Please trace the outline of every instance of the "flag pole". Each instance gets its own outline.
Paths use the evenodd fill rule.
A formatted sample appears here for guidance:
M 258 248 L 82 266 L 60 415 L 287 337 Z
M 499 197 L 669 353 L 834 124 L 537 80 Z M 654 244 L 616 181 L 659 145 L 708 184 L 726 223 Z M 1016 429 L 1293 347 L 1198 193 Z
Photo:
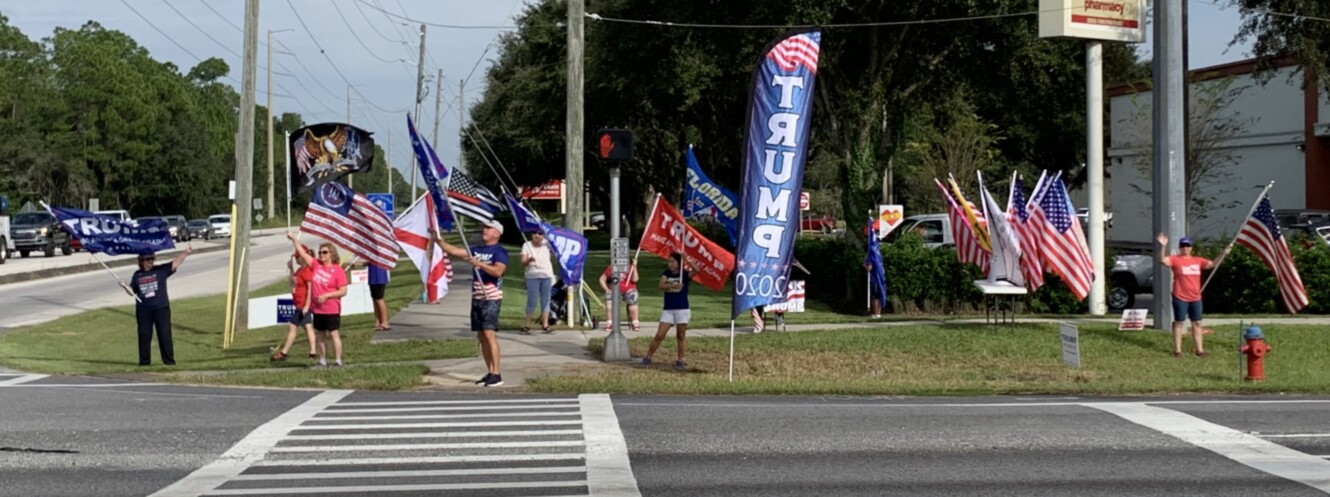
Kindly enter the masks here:
M 290 139 L 291 134 L 289 130 L 285 134 L 284 150 L 285 148 L 285 167 L 286 197 L 286 205 L 287 231 L 289 232 L 291 228 L 291 213 L 292 199 L 291 188 Z
M 97 256 L 97 253 L 89 252 L 89 253 L 119 284 L 124 285 L 124 283 L 105 263 L 102 259 Z M 39 201 L 40 205 L 53 217 L 56 217 L 48 204 L 43 201 Z M 137 302 L 142 302 L 137 295 L 131 295 L 135 300 Z M 0 250 L 4 250 L 4 247 L 0 247 Z
M 653 202 L 652 208 L 646 220 L 649 223 L 654 216 L 661 198 L 661 194 L 657 193 Z M 643 229 L 642 237 L 639 241 L 639 246 L 633 258 L 634 262 L 638 260 L 641 250 L 641 243 L 645 238 L 649 229 Z
M 866 308 L 871 316 L 872 312 L 872 308 L 871 304 L 872 298 L 872 284 L 871 267 L 866 268 Z M 871 237 L 876 236 L 875 230 L 872 229 L 873 213 L 873 209 L 869 207 L 868 211 L 870 222 L 868 236 Z
M 1214 265 L 1206 279 L 1202 287 L 1202 292 L 1206 288 L 1225 259 L 1236 243 L 1237 239 L 1241 232 L 1241 225 L 1237 233 L 1221 254 L 1219 259 L 1215 261 Z M 1251 207 L 1248 214 L 1241 219 L 1244 226 L 1249 218 L 1250 219 L 1260 202 L 1268 193 L 1275 183 L 1272 180 L 1263 190 Z
M 729 377 L 728 381 L 732 383 L 733 381 L 734 357 L 735 329 L 735 321 L 732 317 L 730 331 L 729 364 Z

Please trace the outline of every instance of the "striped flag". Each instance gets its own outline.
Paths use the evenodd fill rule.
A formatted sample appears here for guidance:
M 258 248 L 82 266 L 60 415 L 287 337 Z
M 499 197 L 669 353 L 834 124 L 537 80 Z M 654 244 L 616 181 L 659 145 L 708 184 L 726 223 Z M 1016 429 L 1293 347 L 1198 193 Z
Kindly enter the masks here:
M 450 179 L 447 191 L 448 201 L 454 212 L 471 218 L 486 224 L 493 220 L 495 215 L 504 210 L 502 201 L 489 190 L 460 170 L 454 170 L 450 175 Z
M 1244 223 L 1237 237 L 1237 242 L 1255 252 L 1273 272 L 1277 281 L 1285 307 L 1291 313 L 1295 313 L 1307 306 L 1309 302 L 1307 294 L 1281 231 L 1275 219 L 1268 197 L 1264 195 L 1259 201 L 1256 208 Z
M 989 252 L 985 251 L 976 238 L 966 215 L 956 201 L 941 182 L 935 180 L 948 205 L 948 211 L 952 234 L 956 247 L 959 262 L 975 264 L 987 274 L 989 262 Z
M 398 246 L 394 237 L 394 229 L 387 216 L 364 195 L 354 192 L 340 182 L 330 181 L 321 185 L 316 189 L 301 226 L 301 230 L 316 235 L 345 249 L 373 265 L 386 269 L 394 269 L 398 256 Z
M 802 66 L 808 69 L 811 73 L 816 74 L 817 70 L 820 47 L 819 41 L 808 34 L 799 34 L 786 38 L 778 43 L 768 52 L 767 57 L 778 65 L 781 69 L 791 72 Z
M 1040 234 L 1039 247 L 1046 268 L 1061 278 L 1078 299 L 1083 300 L 1088 296 L 1094 277 L 1095 269 L 1089 255 L 1087 244 L 1064 185 L 1059 178 L 1048 179 L 1042 194 L 1037 195 L 1031 220 Z
M 1018 235 L 1023 250 L 1021 256 L 1021 268 L 1030 290 L 1034 291 L 1044 285 L 1044 269 L 1040 257 L 1039 244 L 1040 236 L 1035 224 L 1029 222 L 1031 217 L 1027 204 L 1027 200 L 1023 191 L 1023 180 L 1018 176 L 1013 180 L 1008 206 L 1008 219 Z
M 412 207 L 394 221 L 394 235 L 401 248 L 419 269 L 423 283 L 426 289 L 426 302 L 436 303 L 447 294 L 450 282 L 454 275 L 450 261 L 439 246 L 431 241 L 432 233 L 438 232 L 438 224 L 433 203 L 433 196 L 427 191 Z

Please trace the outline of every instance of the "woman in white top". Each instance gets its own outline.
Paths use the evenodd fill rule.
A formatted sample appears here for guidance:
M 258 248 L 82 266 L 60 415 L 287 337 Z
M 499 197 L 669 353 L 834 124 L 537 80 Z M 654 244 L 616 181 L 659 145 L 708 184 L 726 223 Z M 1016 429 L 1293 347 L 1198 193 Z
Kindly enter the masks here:
M 554 333 L 548 322 L 552 285 L 554 276 L 551 252 L 543 234 L 539 232 L 531 233 L 531 239 L 524 244 L 521 250 L 521 262 L 525 268 L 524 278 L 527 295 L 524 323 L 520 333 L 524 335 L 531 335 L 530 327 L 533 314 L 539 307 L 539 316 L 541 328 L 546 334 Z

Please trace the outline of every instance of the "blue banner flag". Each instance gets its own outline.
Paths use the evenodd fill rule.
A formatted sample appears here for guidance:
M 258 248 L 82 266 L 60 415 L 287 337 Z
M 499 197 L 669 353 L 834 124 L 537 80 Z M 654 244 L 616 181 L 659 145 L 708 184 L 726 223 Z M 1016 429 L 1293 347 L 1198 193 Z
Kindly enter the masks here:
M 745 160 L 734 283 L 733 316 L 756 307 L 785 301 L 795 237 L 799 221 L 799 201 L 808 145 L 821 32 L 809 29 L 788 35 L 770 46 L 756 70 L 752 84 L 745 144 Z
M 108 255 L 141 254 L 148 254 L 175 248 L 168 224 L 162 218 L 150 218 L 139 221 L 121 221 L 116 217 L 98 215 L 87 211 L 66 208 L 50 207 L 50 211 L 82 245 L 84 249 L 91 253 L 104 253 Z
M 684 191 L 684 204 L 683 215 L 690 219 L 714 219 L 723 225 L 730 239 L 731 246 L 737 245 L 739 202 L 738 196 L 722 186 L 712 181 L 702 170 L 690 144 L 686 153 L 687 165 L 687 179 Z
M 423 138 L 419 136 L 410 115 L 407 115 L 407 123 L 413 149 L 422 178 L 432 198 L 438 226 L 443 231 L 449 231 L 453 229 L 454 216 L 444 196 L 448 185 L 449 177 L 449 171 L 438 158 L 432 146 Z
M 520 231 L 524 233 L 531 233 L 543 231 L 540 218 L 520 203 L 520 202 L 505 191 L 503 194 Z
M 885 307 L 886 301 L 886 289 L 885 274 L 883 262 L 881 255 L 878 235 L 877 230 L 873 228 L 874 220 L 870 217 L 868 221 L 869 231 L 867 251 L 865 262 L 869 267 L 870 272 L 869 276 L 870 286 L 874 293 L 869 296 L 876 296 L 879 300 L 880 304 Z
M 588 247 L 588 241 L 583 235 L 568 229 L 554 226 L 541 221 L 540 226 L 543 233 L 559 261 L 561 269 L 561 275 L 566 284 L 572 285 L 581 281 Z

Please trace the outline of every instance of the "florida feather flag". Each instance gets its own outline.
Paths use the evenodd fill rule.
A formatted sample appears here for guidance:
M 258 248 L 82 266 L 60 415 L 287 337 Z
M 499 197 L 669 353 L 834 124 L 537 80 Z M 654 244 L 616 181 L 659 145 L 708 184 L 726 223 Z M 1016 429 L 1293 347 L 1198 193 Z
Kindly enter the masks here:
M 1236 242 L 1254 251 L 1273 272 L 1279 287 L 1285 308 L 1291 313 L 1296 313 L 1309 304 L 1307 293 L 1281 231 L 1275 219 L 1268 195 L 1259 199 L 1257 207 L 1245 222 L 1238 235 Z
M 384 269 L 394 269 L 399 255 L 392 225 L 387 216 L 364 195 L 353 191 L 339 182 L 329 181 L 316 188 L 305 217 L 301 224 L 301 230 L 316 235 L 349 251 L 369 263 Z
M 683 215 L 690 219 L 713 219 L 724 227 L 732 245 L 737 244 L 739 201 L 737 195 L 711 180 L 702 170 L 690 144 L 686 152 L 687 178 L 684 190 L 684 198 Z
M 422 282 L 426 290 L 426 302 L 434 303 L 447 296 L 449 284 L 454 275 L 450 261 L 439 246 L 431 241 L 432 233 L 438 231 L 437 219 L 431 214 L 435 211 L 431 193 L 425 193 L 401 216 L 393 223 L 395 240 L 420 271 Z
M 734 271 L 734 295 L 731 315 L 736 316 L 756 307 L 785 301 L 799 220 L 799 200 L 801 192 L 812 119 L 812 111 L 820 45 L 820 30 L 806 30 L 787 35 L 771 45 L 755 69 L 748 115 L 741 191 L 740 226 L 735 259 L 744 263 Z

